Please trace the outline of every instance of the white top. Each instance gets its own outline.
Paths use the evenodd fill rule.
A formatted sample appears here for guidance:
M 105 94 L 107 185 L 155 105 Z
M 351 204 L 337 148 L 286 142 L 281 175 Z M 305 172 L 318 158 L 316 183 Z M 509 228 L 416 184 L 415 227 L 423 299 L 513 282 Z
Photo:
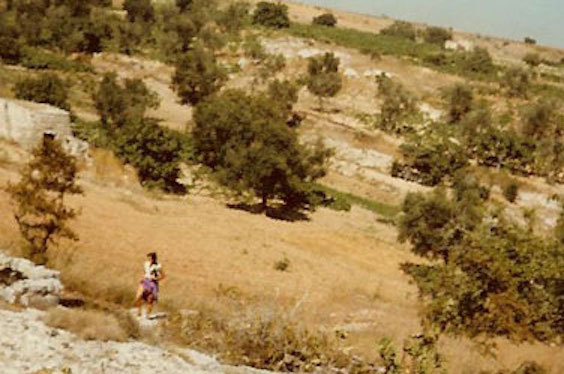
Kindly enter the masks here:
M 160 275 L 161 269 L 161 265 L 157 263 L 156 264 L 152 264 L 148 261 L 147 260 L 144 264 L 145 278 L 155 280 Z

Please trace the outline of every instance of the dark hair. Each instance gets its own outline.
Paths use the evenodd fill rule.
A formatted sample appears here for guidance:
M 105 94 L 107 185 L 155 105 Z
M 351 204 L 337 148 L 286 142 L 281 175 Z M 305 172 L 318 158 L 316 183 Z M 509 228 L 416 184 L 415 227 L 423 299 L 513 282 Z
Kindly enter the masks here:
M 147 254 L 151 259 L 151 263 L 153 264 L 157 264 L 157 254 L 155 252 L 151 252 Z

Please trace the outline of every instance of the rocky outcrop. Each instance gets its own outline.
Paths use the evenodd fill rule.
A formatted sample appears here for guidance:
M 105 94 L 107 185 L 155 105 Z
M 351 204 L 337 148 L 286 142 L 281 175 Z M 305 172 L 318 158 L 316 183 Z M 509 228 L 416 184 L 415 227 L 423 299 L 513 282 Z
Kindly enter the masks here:
M 10 257 L 0 253 L 0 299 L 12 304 L 18 304 L 26 307 L 47 308 L 45 307 L 56 306 L 59 302 L 59 297 L 62 292 L 63 287 L 60 281 L 58 272 L 41 266 L 37 266 L 26 259 Z
M 167 349 L 135 341 L 121 343 L 117 342 L 85 341 L 66 331 L 49 327 L 41 321 L 43 312 L 31 309 L 20 312 L 0 310 L 0 373 L 5 374 L 41 373 L 58 374 L 68 373 L 79 374 L 224 374 L 259 374 L 268 372 L 244 367 L 233 367 L 223 365 L 213 358 L 197 352 L 186 349 Z
M 69 112 L 49 105 L 25 101 L 0 98 L 0 136 L 17 143 L 28 150 L 36 146 L 46 133 L 52 134 L 63 143 L 64 148 L 71 154 L 78 157 L 86 156 L 88 148 L 88 144 L 72 136 L 71 123 Z

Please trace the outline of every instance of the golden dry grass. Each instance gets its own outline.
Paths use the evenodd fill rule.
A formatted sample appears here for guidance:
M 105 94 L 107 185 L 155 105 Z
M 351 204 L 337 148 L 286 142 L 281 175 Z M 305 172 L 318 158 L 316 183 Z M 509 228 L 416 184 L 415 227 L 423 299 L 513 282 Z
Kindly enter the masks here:
M 74 225 L 82 241 L 75 245 L 65 243 L 53 253 L 50 264 L 62 270 L 63 281 L 69 291 L 77 291 L 90 298 L 113 302 L 126 306 L 130 303 L 142 273 L 142 264 L 148 251 L 158 251 L 168 277 L 162 284 L 162 299 L 157 308 L 196 309 L 210 308 L 227 319 L 234 314 L 232 302 L 226 303 L 221 300 L 236 300 L 241 309 L 254 308 L 259 312 L 264 306 L 275 305 L 282 310 L 294 312 L 295 318 L 311 328 L 327 331 L 364 325 L 360 330 L 350 332 L 345 343 L 356 352 L 372 358 L 376 356 L 376 342 L 380 337 L 389 336 L 399 343 L 407 336 L 419 330 L 417 292 L 398 268 L 399 263 L 415 259 L 405 246 L 398 245 L 393 227 L 378 223 L 371 213 L 355 208 L 348 214 L 322 209 L 312 215 L 311 221 L 289 223 L 226 208 L 224 203 L 207 198 L 192 196 L 188 199 L 168 198 L 157 199 L 133 189 L 115 188 L 84 181 L 86 195 L 72 200 L 72 204 L 82 209 L 82 214 Z M 451 360 L 452 372 L 474 372 L 478 369 L 512 367 L 524 359 L 535 359 L 558 373 L 563 364 L 555 358 L 563 349 L 538 346 L 513 346 L 502 342 L 498 361 L 490 360 L 480 356 L 466 340 L 457 341 L 446 339 L 443 349 Z M 1 244 L 18 243 L 18 232 L 11 217 L 7 194 L 0 192 L 0 240 Z M 285 256 L 292 264 L 288 272 L 274 270 L 274 263 Z M 15 177 L 15 173 L 0 169 L 0 185 Z M 466 371 L 458 370 L 458 365 L 463 365 Z
M 128 337 L 116 317 L 101 311 L 59 308 L 50 309 L 42 319 L 48 326 L 69 331 L 85 340 L 114 341 L 126 341 Z

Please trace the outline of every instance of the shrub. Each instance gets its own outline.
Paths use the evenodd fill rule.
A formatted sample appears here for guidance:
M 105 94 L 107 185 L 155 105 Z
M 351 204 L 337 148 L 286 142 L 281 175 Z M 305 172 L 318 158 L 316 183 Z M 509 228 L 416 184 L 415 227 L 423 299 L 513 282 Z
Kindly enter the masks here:
M 129 22 L 136 22 L 149 23 L 155 21 L 155 11 L 151 2 L 151 0 L 125 0 L 123 4 L 123 8 L 127 13 L 127 18 Z
M 51 308 L 43 318 L 44 322 L 49 326 L 54 328 L 66 330 L 85 340 L 114 341 L 124 342 L 129 338 L 120 325 L 118 320 L 113 316 L 100 311 L 90 310 L 83 310 L 60 308 Z
M 244 54 L 247 57 L 257 60 L 262 60 L 266 58 L 267 54 L 264 47 L 260 41 L 255 37 L 247 37 L 242 45 Z
M 288 258 L 284 257 L 283 259 L 276 262 L 274 266 L 274 269 L 278 271 L 284 272 L 284 271 L 288 270 L 288 269 L 290 265 L 290 261 Z
M 525 98 L 527 97 L 527 93 L 530 88 L 530 79 L 529 74 L 525 71 L 519 68 L 515 67 L 516 68 L 511 68 L 506 71 L 501 82 L 501 86 L 506 89 L 507 95 L 511 97 L 520 97 Z
M 312 22 L 315 25 L 325 26 L 330 27 L 334 27 L 336 26 L 338 21 L 337 20 L 335 16 L 331 13 L 325 13 L 314 18 Z
M 523 58 L 523 62 L 524 62 L 531 67 L 536 67 L 542 63 L 542 59 L 540 55 L 536 53 L 527 53 Z
M 442 48 L 445 44 L 445 42 L 452 39 L 452 31 L 439 27 L 429 27 L 424 30 L 423 37 L 426 43 L 435 44 Z
M 43 141 L 33 149 L 31 161 L 21 170 L 20 181 L 16 184 L 9 184 L 7 190 L 15 206 L 14 216 L 23 237 L 29 244 L 31 258 L 39 262 L 45 262 L 46 254 L 50 246 L 62 238 L 73 240 L 79 239 L 69 226 L 69 222 L 77 216 L 77 212 L 65 204 L 64 198 L 70 195 L 81 194 L 82 190 L 76 183 L 78 168 L 75 158 L 65 153 L 59 141 L 45 135 Z
M 392 166 L 391 175 L 397 177 L 429 186 L 434 186 L 439 184 L 445 179 L 454 177 L 457 172 L 469 165 L 469 161 L 465 151 L 462 145 L 451 137 L 446 133 L 423 133 L 414 135 L 405 143 L 400 146 L 403 161 L 395 161 Z M 434 126 L 441 126 L 439 123 Z
M 30 69 L 44 70 L 48 69 L 53 70 L 58 70 L 68 72 L 88 72 L 92 71 L 92 67 L 83 63 L 70 60 L 57 54 L 32 47 L 23 47 L 21 51 L 22 53 L 22 57 L 20 63 L 23 66 Z
M 523 131 L 524 135 L 540 140 L 549 136 L 557 137 L 558 130 L 556 104 L 552 101 L 546 101 L 542 100 L 526 108 L 523 117 L 524 122 Z
M 474 96 L 471 88 L 463 84 L 459 83 L 447 88 L 443 92 L 442 97 L 446 104 L 447 120 L 451 123 L 460 123 L 466 115 L 471 112 L 474 102 Z
M 231 3 L 225 10 L 221 12 L 217 20 L 218 25 L 226 32 L 236 34 L 240 32 L 249 22 L 249 15 L 250 5 L 245 2 L 236 1 L 238 2 Z
M 407 122 L 410 117 L 418 111 L 416 99 L 399 83 L 384 75 L 377 76 L 378 90 L 378 95 L 382 100 L 382 104 L 380 114 L 377 119 L 377 127 L 387 132 L 399 135 L 404 134 L 412 130 Z
M 249 192 L 261 199 L 263 208 L 267 207 L 268 199 L 279 198 L 289 206 L 298 208 L 308 204 L 307 197 L 312 182 L 325 175 L 325 165 L 329 152 L 320 145 L 312 149 L 299 144 L 297 133 L 286 124 L 286 112 L 267 95 L 262 94 L 251 96 L 239 90 L 229 90 L 206 100 L 197 106 L 194 115 L 195 126 L 193 132 L 195 151 L 203 163 L 214 171 L 218 181 L 239 194 Z
M 184 12 L 187 10 L 189 10 L 194 2 L 194 0 L 175 0 L 175 4 L 178 9 L 182 12 Z
M 338 72 L 340 61 L 333 53 L 325 53 L 323 56 L 313 57 L 309 59 L 307 84 L 308 90 L 319 98 L 320 106 L 323 107 L 323 98 L 333 97 L 342 89 L 342 79 Z
M 503 194 L 507 201 L 511 202 L 509 203 L 514 203 L 516 200 L 518 196 L 519 190 L 519 186 L 515 183 L 511 183 L 503 190 Z
M 285 81 L 275 80 L 268 85 L 268 94 L 273 103 L 277 103 L 282 116 L 287 119 L 287 123 L 293 119 L 293 107 L 298 101 L 298 94 L 300 86 L 294 82 L 286 80 Z M 300 123 L 293 123 L 297 126 Z
M 252 20 L 253 24 L 256 24 L 272 28 L 278 28 L 276 29 L 287 28 L 290 26 L 290 22 L 288 14 L 288 8 L 285 4 L 277 3 L 259 2 L 253 14 L 253 18 Z
M 16 98 L 20 99 L 53 105 L 66 110 L 70 110 L 70 106 L 68 102 L 68 87 L 66 83 L 56 75 L 51 73 L 47 73 L 35 78 L 25 78 L 17 82 L 14 87 L 14 93 Z
M 403 21 L 395 21 L 394 23 L 386 28 L 382 29 L 380 32 L 381 35 L 391 36 L 410 40 L 415 41 L 417 34 L 415 28 L 411 23 Z
M 425 333 L 414 335 L 404 343 L 403 349 L 405 356 L 400 360 L 393 344 L 391 340 L 386 338 L 380 340 L 379 345 L 379 354 L 383 364 L 383 370 L 379 371 L 385 374 L 408 374 L 412 373 L 423 374 L 446 374 L 444 366 L 446 361 L 437 349 L 438 341 L 439 337 L 436 335 Z
M 529 37 L 525 37 L 524 40 L 524 41 L 526 44 L 530 44 L 533 45 L 537 43 L 535 39 Z
M 185 192 L 185 187 L 177 181 L 181 175 L 180 165 L 187 148 L 191 146 L 187 137 L 175 131 L 159 126 L 155 120 L 147 119 L 128 120 L 128 122 L 114 133 L 113 147 L 116 155 L 134 167 L 142 184 L 146 187 L 159 189 L 166 192 L 178 194 Z
M 172 87 L 174 88 L 183 104 L 188 104 L 195 105 L 208 96 L 218 91 L 227 79 L 226 72 L 217 63 L 214 55 L 203 48 L 198 46 L 178 60 L 176 64 L 175 71 L 172 78 Z
M 105 74 L 97 90 L 93 95 L 94 106 L 97 110 L 102 122 L 103 126 L 116 128 L 122 126 L 129 120 L 139 120 L 143 118 L 147 109 L 152 108 L 157 108 L 159 105 L 159 99 L 156 93 L 150 91 L 140 79 L 126 79 L 123 86 L 119 84 L 115 73 Z
M 560 215 L 555 228 L 555 236 L 564 246 L 564 203 L 562 203 L 562 205 Z
M 469 73 L 480 74 L 489 74 L 495 71 L 495 66 L 491 57 L 491 56 L 486 48 L 477 47 L 471 52 L 466 52 L 463 54 L 462 65 L 461 65 L 465 72 Z

